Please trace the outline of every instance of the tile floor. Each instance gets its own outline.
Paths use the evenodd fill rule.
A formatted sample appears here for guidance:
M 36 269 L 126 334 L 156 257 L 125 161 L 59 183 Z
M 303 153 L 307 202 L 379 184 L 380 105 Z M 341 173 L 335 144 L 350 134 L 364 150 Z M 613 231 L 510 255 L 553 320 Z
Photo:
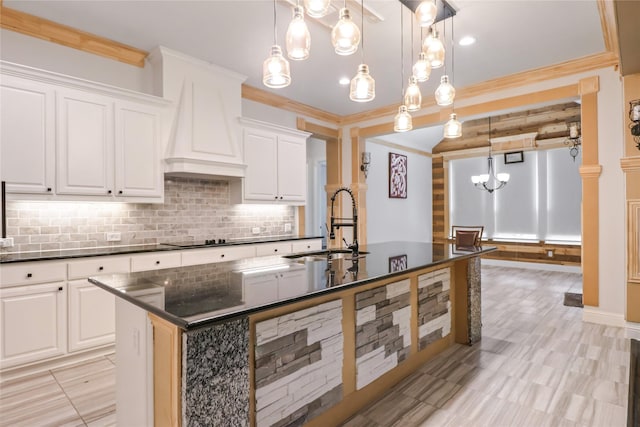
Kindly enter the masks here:
M 581 276 L 577 274 L 483 266 L 482 281 L 483 340 L 472 347 L 456 345 L 425 365 L 346 423 L 344 427 L 501 426 L 570 426 L 625 427 L 628 386 L 629 345 L 623 329 L 581 322 L 582 309 L 562 306 L 564 292 L 581 292 Z M 22 379 L 0 384 L 0 426 L 115 426 L 115 388 L 114 355 Z

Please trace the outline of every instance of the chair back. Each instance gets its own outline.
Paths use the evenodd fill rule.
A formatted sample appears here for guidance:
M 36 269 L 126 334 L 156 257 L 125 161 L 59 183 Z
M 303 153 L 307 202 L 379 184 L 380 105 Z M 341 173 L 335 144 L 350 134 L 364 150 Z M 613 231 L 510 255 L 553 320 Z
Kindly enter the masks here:
M 484 226 L 452 226 L 452 236 L 457 246 L 467 247 L 476 246 L 481 246 L 481 240 L 484 229 Z

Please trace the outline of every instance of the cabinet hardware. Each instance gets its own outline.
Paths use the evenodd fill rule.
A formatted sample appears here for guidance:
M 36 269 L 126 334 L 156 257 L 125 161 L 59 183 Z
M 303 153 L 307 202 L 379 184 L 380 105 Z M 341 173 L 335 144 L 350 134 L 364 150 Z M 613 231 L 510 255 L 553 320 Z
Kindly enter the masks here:
M 158 265 L 160 264 L 160 261 L 156 261 L 155 264 Z
M 279 249 L 274 249 L 274 252 L 277 252 L 278 250 Z
M 58 290 L 58 291 L 62 291 L 63 289 L 63 287 L 59 287 Z
M 32 278 L 32 273 L 27 273 L 27 278 Z
M 120 190 L 119 189 L 118 194 L 122 195 L 120 194 L 123 194 L 123 192 L 124 191 Z
M 273 197 L 276 199 L 278 199 L 278 196 Z
M 103 266 L 99 266 L 98 270 L 101 271 L 103 271 L 104 267 L 103 269 Z
M 283 198 L 283 196 L 280 196 L 280 200 L 284 199 Z
M 48 187 L 47 190 L 47 192 L 52 192 L 52 188 L 50 187 Z
M 107 194 L 112 194 L 112 190 L 108 190 Z
M 221 254 L 221 258 L 224 258 L 225 255 L 223 254 Z

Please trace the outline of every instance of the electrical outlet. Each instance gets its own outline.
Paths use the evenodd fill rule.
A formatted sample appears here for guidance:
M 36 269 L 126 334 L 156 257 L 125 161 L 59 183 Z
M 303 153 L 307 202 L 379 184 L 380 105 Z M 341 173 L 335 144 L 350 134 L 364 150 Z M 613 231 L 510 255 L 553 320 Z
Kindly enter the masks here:
M 121 233 L 119 232 L 107 232 L 106 235 L 106 241 L 111 242 L 117 242 L 121 241 Z
M 284 227 L 284 231 L 287 232 L 291 232 L 291 224 L 289 223 L 285 223 Z
M 252 230 L 252 234 L 254 234 L 255 235 L 260 234 L 260 227 L 253 227 Z
M 547 252 L 547 256 L 550 258 L 552 258 L 554 255 L 554 251 L 552 250 L 548 250 Z
M 9 248 L 14 246 L 14 241 L 13 237 L 9 237 L 5 238 L 0 238 L 0 247 L 5 248 Z

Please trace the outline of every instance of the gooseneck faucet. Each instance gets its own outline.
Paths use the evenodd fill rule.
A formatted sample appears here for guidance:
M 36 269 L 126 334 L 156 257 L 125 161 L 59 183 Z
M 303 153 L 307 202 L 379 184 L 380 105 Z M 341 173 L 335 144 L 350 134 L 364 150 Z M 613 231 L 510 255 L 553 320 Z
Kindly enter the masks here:
M 352 192 L 352 190 L 346 187 L 342 187 L 337 190 L 334 193 L 331 197 L 331 207 L 330 230 L 329 238 L 332 240 L 336 239 L 334 230 L 343 227 L 353 227 L 353 243 L 346 246 L 352 250 L 352 258 L 356 259 L 359 255 L 359 247 L 357 237 L 357 208 L 355 198 Z M 345 218 L 335 217 L 334 212 L 334 205 L 336 197 L 341 192 L 347 192 L 351 198 L 352 204 L 352 218 Z

